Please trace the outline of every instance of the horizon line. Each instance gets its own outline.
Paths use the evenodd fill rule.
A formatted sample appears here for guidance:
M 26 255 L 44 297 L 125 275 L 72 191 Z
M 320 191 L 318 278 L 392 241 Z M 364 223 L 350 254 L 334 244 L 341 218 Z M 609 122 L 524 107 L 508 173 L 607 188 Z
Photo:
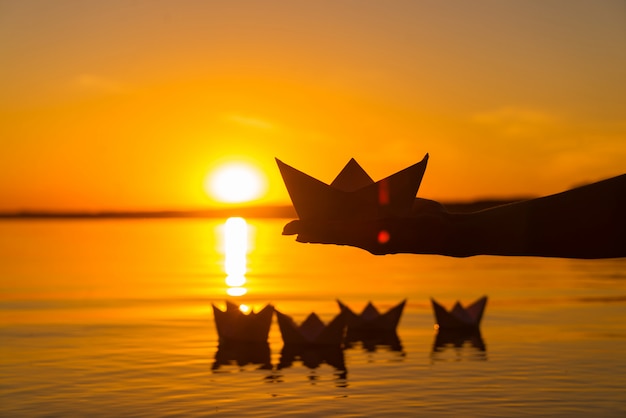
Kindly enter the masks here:
M 291 204 L 277 205 L 251 205 L 194 209 L 169 209 L 115 210 L 110 209 L 102 210 L 65 210 L 43 209 L 21 209 L 9 211 L 0 211 L 0 220 L 5 219 L 148 219 L 171 218 L 218 218 L 239 216 L 253 218 L 298 218 L 297 213 Z M 451 212 L 473 212 L 500 205 L 528 199 L 529 198 L 513 198 L 501 199 L 495 198 L 470 201 L 461 201 L 439 202 Z

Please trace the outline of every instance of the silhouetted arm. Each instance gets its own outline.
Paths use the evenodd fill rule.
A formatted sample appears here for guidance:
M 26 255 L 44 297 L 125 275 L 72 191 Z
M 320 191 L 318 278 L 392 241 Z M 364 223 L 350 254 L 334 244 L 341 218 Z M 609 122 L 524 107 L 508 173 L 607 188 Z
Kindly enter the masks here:
M 323 243 L 356 246 L 376 254 L 407 253 L 436 254 L 458 257 L 478 255 L 533 256 L 575 258 L 599 258 L 626 257 L 626 174 L 613 178 L 545 197 L 523 201 L 466 214 L 452 214 L 436 202 L 417 198 L 411 217 L 354 222 L 336 221 L 294 221 L 286 225 L 283 233 L 287 235 L 296 234 L 298 242 Z

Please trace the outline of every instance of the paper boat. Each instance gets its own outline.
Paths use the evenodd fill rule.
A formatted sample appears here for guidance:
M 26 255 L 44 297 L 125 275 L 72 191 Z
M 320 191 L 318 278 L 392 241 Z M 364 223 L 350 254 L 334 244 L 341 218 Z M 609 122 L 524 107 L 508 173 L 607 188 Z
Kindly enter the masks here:
M 465 329 L 478 328 L 487 302 L 487 297 L 484 296 L 465 308 L 457 301 L 453 307 L 449 312 L 432 298 L 431 300 L 435 316 L 436 323 L 439 330 L 461 330 Z
M 332 321 L 325 325 L 315 313 L 312 313 L 299 325 L 289 316 L 276 311 L 279 326 L 284 344 L 323 345 L 338 345 L 342 344 L 345 328 L 345 321 L 344 317 L 341 313 L 335 317 Z
M 353 331 L 395 331 L 402 315 L 406 300 L 403 301 L 383 314 L 382 315 L 370 301 L 360 314 L 356 314 L 347 306 L 338 300 L 339 307 L 346 317 L 348 332 Z
M 298 216 L 302 220 L 359 220 L 378 219 L 390 217 L 407 217 L 410 213 L 427 165 L 428 153 L 422 161 L 381 180 L 374 182 L 361 166 L 353 158 L 349 161 L 332 183 L 328 185 L 276 159 L 280 171 L 284 182 Z
M 220 341 L 259 342 L 265 342 L 267 341 L 273 315 L 274 307 L 268 304 L 262 310 L 257 313 L 251 312 L 247 314 L 243 313 L 236 304 L 226 301 L 226 310 L 222 311 L 213 304 L 213 307 L 215 323 Z

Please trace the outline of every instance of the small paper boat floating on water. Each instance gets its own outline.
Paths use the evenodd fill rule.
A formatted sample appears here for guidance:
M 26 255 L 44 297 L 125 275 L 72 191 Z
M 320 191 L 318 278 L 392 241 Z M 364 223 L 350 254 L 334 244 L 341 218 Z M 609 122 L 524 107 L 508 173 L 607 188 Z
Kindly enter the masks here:
M 478 330 L 487 302 L 487 296 L 484 296 L 465 308 L 457 301 L 450 311 L 447 310 L 433 299 L 431 300 L 435 316 L 436 324 L 437 328 L 441 331 L 455 331 Z
M 226 311 L 221 311 L 217 306 L 213 305 L 215 323 L 220 341 L 249 342 L 267 342 L 273 314 L 275 308 L 269 304 L 257 313 L 251 312 L 247 314 L 241 311 L 236 304 L 226 301 Z
M 284 344 L 315 345 L 341 345 L 343 340 L 345 327 L 345 321 L 344 316 L 340 313 L 326 325 L 322 321 L 317 314 L 312 313 L 299 325 L 289 316 L 275 310 L 278 321 L 279 328 L 283 339 Z
M 382 315 L 370 301 L 360 314 L 356 314 L 347 306 L 338 300 L 339 307 L 346 317 L 348 332 L 352 331 L 361 332 L 372 332 L 395 331 L 402 315 L 406 300 L 404 300 L 394 307 L 393 307 Z
M 353 158 L 349 161 L 332 183 L 328 185 L 276 159 L 280 171 L 296 212 L 301 220 L 364 220 L 379 219 L 389 217 L 405 217 L 410 214 L 427 165 L 428 153 L 422 161 L 376 182 L 372 179 Z
M 406 302 L 406 299 L 382 314 L 370 301 L 360 314 L 356 314 L 347 306 L 341 302 L 337 301 L 342 311 L 346 317 L 347 327 L 345 339 L 346 347 L 351 347 L 353 342 L 361 342 L 363 347 L 366 351 L 374 352 L 379 347 L 384 346 L 393 351 L 402 351 L 402 345 L 396 331 L 399 322 Z

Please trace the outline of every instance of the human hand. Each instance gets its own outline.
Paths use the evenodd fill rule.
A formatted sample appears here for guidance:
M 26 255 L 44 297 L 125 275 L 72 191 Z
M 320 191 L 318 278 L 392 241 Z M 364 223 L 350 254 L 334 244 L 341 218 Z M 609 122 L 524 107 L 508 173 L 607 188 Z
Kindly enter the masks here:
M 375 255 L 401 253 L 441 254 L 445 247 L 447 239 L 451 232 L 450 216 L 441 204 L 435 201 L 423 199 L 416 199 L 411 213 L 408 217 L 350 221 L 338 220 L 296 220 L 289 223 L 284 227 L 283 235 L 297 235 L 296 241 L 306 243 L 315 243 L 345 245 L 361 248 Z

